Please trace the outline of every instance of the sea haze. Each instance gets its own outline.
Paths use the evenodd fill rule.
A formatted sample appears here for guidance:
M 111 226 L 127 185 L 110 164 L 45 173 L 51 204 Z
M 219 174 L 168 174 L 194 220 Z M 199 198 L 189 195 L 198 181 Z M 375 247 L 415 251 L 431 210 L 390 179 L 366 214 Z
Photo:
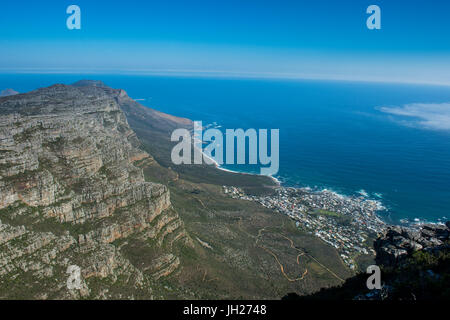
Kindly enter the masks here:
M 450 216 L 450 87 L 391 84 L 287 80 L 227 79 L 149 76 L 81 75 L 24 75 L 0 75 L 0 89 L 10 88 L 23 92 L 57 83 L 71 83 L 84 78 L 95 78 L 112 87 L 125 89 L 129 95 L 143 104 L 171 114 L 203 121 L 204 125 L 215 123 L 223 128 L 255 128 L 280 129 L 280 170 L 276 177 L 286 186 L 307 186 L 318 188 L 327 188 L 346 195 L 354 195 L 363 190 L 372 198 L 381 199 L 388 209 L 383 215 L 388 221 L 397 222 L 404 217 L 412 221 L 418 219 L 437 222 Z M 259 168 L 250 166 L 224 166 L 228 169 L 249 172 L 259 172 Z

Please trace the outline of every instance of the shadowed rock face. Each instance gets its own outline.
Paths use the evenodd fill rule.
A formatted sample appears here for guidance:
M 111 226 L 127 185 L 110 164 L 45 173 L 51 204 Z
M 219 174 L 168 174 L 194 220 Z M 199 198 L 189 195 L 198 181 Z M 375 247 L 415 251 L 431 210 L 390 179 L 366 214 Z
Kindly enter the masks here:
M 140 142 L 129 126 L 120 106 L 121 103 L 128 103 L 128 110 L 134 101 L 122 90 L 115 90 L 96 82 L 82 81 L 73 86 L 57 85 L 23 94 L 0 98 L 0 298 L 12 297 L 31 298 L 77 298 L 81 296 L 93 298 L 111 298 L 154 297 L 152 287 L 156 279 L 173 273 L 179 265 L 179 259 L 165 248 L 165 238 L 169 235 L 178 241 L 187 242 L 182 222 L 171 207 L 169 191 L 166 186 L 145 181 L 142 170 L 136 163 L 151 163 L 153 158 L 139 148 Z M 149 251 L 156 252 L 153 265 L 140 266 L 131 264 L 121 248 L 133 240 L 147 243 Z M 67 277 L 65 273 L 69 265 L 77 265 L 81 268 L 83 279 L 81 290 L 69 290 L 66 285 Z M 120 293 L 113 293 L 116 287 L 121 288 Z M 15 284 L 25 282 L 23 288 Z M 107 284 L 98 286 L 100 280 Z
M 383 235 L 375 241 L 374 246 L 377 253 L 377 263 L 388 266 L 394 266 L 402 261 L 401 260 L 413 252 L 423 250 L 428 251 L 439 250 L 446 246 L 446 242 L 449 240 L 450 232 L 450 222 L 447 222 L 446 225 L 440 225 L 432 224 L 422 226 L 419 230 L 394 226 L 389 227 Z

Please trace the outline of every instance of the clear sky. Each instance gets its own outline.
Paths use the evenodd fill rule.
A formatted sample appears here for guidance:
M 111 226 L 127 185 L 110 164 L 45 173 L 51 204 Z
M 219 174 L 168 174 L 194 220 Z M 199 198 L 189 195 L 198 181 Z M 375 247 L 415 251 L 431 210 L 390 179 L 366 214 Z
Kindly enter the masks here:
M 136 0 L 116 1 L 95 0 L 55 0 L 27 1 L 2 1 L 0 9 L 0 72 L 58 72 L 171 73 L 226 74 L 235 76 L 290 77 L 435 83 L 450 85 L 450 1 L 442 0 L 314 0 L 304 1 L 228 0 L 182 1 L 168 0 L 149 1 Z M 66 26 L 66 7 L 76 3 L 81 9 L 82 30 L 68 30 Z M 366 8 L 374 3 L 381 8 L 381 30 L 368 30 Z

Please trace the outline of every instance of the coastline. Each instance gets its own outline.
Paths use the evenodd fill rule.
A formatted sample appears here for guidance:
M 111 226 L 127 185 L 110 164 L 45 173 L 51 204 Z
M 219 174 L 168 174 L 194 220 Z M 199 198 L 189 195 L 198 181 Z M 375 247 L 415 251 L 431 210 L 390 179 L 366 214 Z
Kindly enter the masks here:
M 219 163 L 202 151 L 203 157 L 208 159 L 215 168 L 222 171 L 231 173 L 247 175 L 262 176 L 270 178 L 276 185 L 275 188 L 279 188 L 288 190 L 293 189 L 305 191 L 313 193 L 322 192 L 333 194 L 335 196 L 342 199 L 351 199 L 352 197 L 347 195 L 343 195 L 331 190 L 325 188 L 321 190 L 314 190 L 310 187 L 298 188 L 293 187 L 283 186 L 280 180 L 275 177 L 271 176 L 267 176 L 255 173 L 251 173 L 231 170 L 222 167 Z M 360 198 L 364 198 L 373 202 L 376 203 L 377 211 L 382 211 L 387 209 L 385 208 L 380 200 L 373 200 L 363 196 Z M 385 225 L 389 225 L 382 217 L 376 214 L 376 218 Z
M 262 174 L 244 172 L 231 170 L 229 169 L 223 168 L 219 163 L 209 156 L 202 151 L 203 157 L 207 158 L 211 163 L 213 165 L 219 170 L 226 172 L 238 174 L 249 175 L 259 176 L 266 177 L 270 178 L 276 185 L 278 187 L 282 187 L 281 183 L 277 178 L 273 176 L 261 175 Z
M 389 212 L 387 207 L 383 204 L 382 197 L 377 194 L 374 195 L 379 199 L 374 199 L 370 197 L 365 190 L 362 189 L 356 192 L 360 194 L 363 199 L 375 202 L 378 208 L 375 216 L 386 225 L 390 225 L 399 226 L 416 229 L 428 224 L 429 225 L 445 225 L 445 223 L 438 221 L 430 221 L 423 219 L 416 218 L 412 221 L 406 218 L 395 221 L 389 220 L 379 214 L 382 211 Z M 204 158 L 208 159 L 209 165 L 213 165 L 217 169 L 226 172 L 237 174 L 259 176 L 270 178 L 275 184 L 274 188 L 283 188 L 288 189 L 292 188 L 294 189 L 312 192 L 329 192 L 334 194 L 335 196 L 346 199 L 351 199 L 356 196 L 341 194 L 331 189 L 324 188 L 315 190 L 310 187 L 294 187 L 284 186 L 280 180 L 273 176 L 262 175 L 257 173 L 252 173 L 241 171 L 232 170 L 222 167 L 216 160 L 209 156 L 202 150 L 200 150 Z
M 414 229 L 418 229 L 425 225 L 445 225 L 445 223 L 441 221 L 430 221 L 423 219 L 416 218 L 412 221 L 406 218 L 395 221 L 388 219 L 382 215 L 380 215 L 380 212 L 389 212 L 389 210 L 384 204 L 381 198 L 375 199 L 369 197 L 367 193 L 365 193 L 358 191 L 362 198 L 369 200 L 377 204 L 378 208 L 376 213 L 376 218 L 383 222 L 387 227 L 388 225 L 395 226 L 399 226 Z M 338 197 L 346 199 L 351 199 L 355 197 L 355 196 L 348 195 L 339 193 L 331 189 L 324 188 L 322 189 L 314 189 L 310 187 L 294 187 L 284 186 L 278 178 L 271 176 L 266 176 L 255 173 L 251 173 L 238 171 L 235 171 L 221 167 L 221 166 L 213 160 L 216 168 L 223 171 L 232 173 L 248 175 L 262 176 L 270 178 L 276 184 L 276 188 L 290 189 L 294 189 L 311 192 L 311 193 L 318 192 L 328 192 L 333 194 Z M 208 157 L 207 155 L 204 156 Z

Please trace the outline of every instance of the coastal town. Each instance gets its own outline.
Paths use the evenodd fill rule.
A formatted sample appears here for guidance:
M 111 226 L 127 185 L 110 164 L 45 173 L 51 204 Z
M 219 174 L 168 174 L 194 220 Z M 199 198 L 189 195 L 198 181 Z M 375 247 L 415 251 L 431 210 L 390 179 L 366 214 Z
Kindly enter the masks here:
M 223 192 L 232 198 L 258 202 L 263 206 L 277 211 L 288 216 L 294 220 L 299 229 L 315 235 L 328 244 L 336 248 L 345 264 L 352 270 L 356 269 L 355 257 L 362 254 L 375 254 L 369 239 L 382 232 L 386 225 L 376 214 L 385 209 L 379 201 L 369 199 L 363 195 L 357 196 L 344 196 L 332 191 L 326 190 L 315 191 L 308 188 L 297 188 L 277 187 L 274 195 L 266 196 L 257 196 L 245 194 L 243 190 L 237 187 L 223 186 Z

